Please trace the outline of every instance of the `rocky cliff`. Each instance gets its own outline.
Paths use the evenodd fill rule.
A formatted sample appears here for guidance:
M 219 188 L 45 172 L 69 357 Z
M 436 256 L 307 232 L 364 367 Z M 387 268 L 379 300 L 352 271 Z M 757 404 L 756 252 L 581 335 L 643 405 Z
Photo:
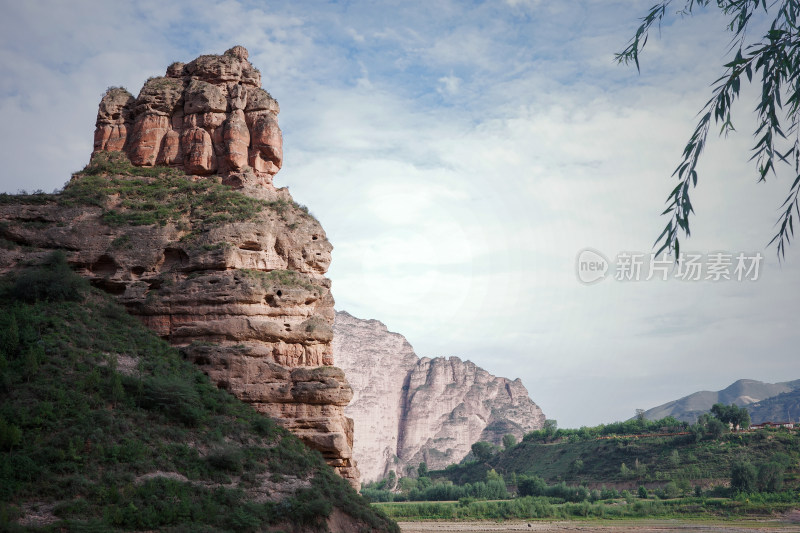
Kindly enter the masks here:
M 362 320 L 338 310 L 334 324 L 333 353 L 338 365 L 343 369 L 353 389 L 353 399 L 344 412 L 355 421 L 354 455 L 359 463 L 364 479 L 368 481 L 379 479 L 392 469 L 404 476 L 408 467 L 416 467 L 424 460 L 430 468 L 443 468 L 449 464 L 458 462 L 468 454 L 473 443 L 481 440 L 499 444 L 505 434 L 513 434 L 519 439 L 525 433 L 543 426 L 545 418 L 540 408 L 528 397 L 528 393 L 519 379 L 513 380 L 493 376 L 469 361 L 463 361 L 456 357 L 419 358 L 403 336 L 389 331 L 385 325 L 376 320 Z
M 176 62 L 168 67 L 165 76 L 149 77 L 135 99 L 125 88 L 110 87 L 100 102 L 96 125 L 93 156 L 99 152 L 123 151 L 135 166 L 167 165 L 184 169 L 188 174 L 201 175 L 221 174 L 227 182 L 238 186 L 243 177 L 255 178 L 257 184 L 269 185 L 282 164 L 282 138 L 277 119 L 279 108 L 277 101 L 261 87 L 260 72 L 248 62 L 248 50 L 237 45 L 221 55 L 204 55 L 186 64 Z
M 360 477 L 352 457 L 353 423 L 343 412 L 353 393 L 341 370 L 332 366 L 333 304 L 327 272 L 333 250 L 320 224 L 283 189 L 275 189 L 271 178 L 281 165 L 282 153 L 277 104 L 261 87 L 258 71 L 248 62 L 245 48 L 235 47 L 220 56 L 202 56 L 187 64 L 171 64 L 165 76 L 149 79 L 136 98 L 120 88 L 110 88 L 100 102 L 92 163 L 75 175 L 59 195 L 0 196 L 0 272 L 39 261 L 54 249 L 66 250 L 72 268 L 112 295 L 131 312 L 201 367 L 214 383 L 273 417 L 325 457 L 355 487 Z

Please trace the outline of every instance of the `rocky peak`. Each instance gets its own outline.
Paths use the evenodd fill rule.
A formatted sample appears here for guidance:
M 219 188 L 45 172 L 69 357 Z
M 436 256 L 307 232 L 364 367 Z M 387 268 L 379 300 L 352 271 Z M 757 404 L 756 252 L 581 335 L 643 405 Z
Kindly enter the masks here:
M 148 79 L 135 97 L 122 87 L 110 87 L 100 101 L 96 124 L 93 157 L 100 152 L 123 151 L 135 166 L 163 165 L 180 168 L 193 175 L 221 174 L 224 183 L 239 187 L 249 185 L 272 188 L 272 178 L 282 167 L 282 137 L 277 118 L 279 107 L 277 101 L 261 87 L 261 74 L 248 60 L 248 52 L 243 46 L 235 46 L 221 55 L 203 55 L 186 64 L 177 62 L 167 68 L 165 75 Z
M 545 418 L 541 410 L 530 398 L 522 382 L 494 376 L 471 362 L 454 357 L 419 358 L 403 335 L 389 331 L 384 324 L 376 320 L 362 320 L 342 311 L 337 311 L 333 332 L 333 355 L 338 365 L 344 370 L 353 390 L 353 399 L 344 412 L 355 421 L 355 439 L 353 454 L 366 481 L 378 480 L 392 470 L 406 476 L 408 467 L 416 468 L 424 460 L 430 468 L 443 468 L 464 458 L 469 452 L 473 443 L 481 440 L 499 444 L 505 434 L 514 434 L 519 440 L 526 432 L 542 428 Z

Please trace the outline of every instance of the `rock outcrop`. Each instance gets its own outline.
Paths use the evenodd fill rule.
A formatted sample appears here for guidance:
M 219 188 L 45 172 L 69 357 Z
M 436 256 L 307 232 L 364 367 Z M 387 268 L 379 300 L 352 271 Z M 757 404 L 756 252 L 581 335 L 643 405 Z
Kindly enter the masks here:
M 442 468 L 463 459 L 477 440 L 500 444 L 503 436 L 510 433 L 521 439 L 524 433 L 543 427 L 545 418 L 541 410 L 529 397 L 522 381 L 493 376 L 469 361 L 463 361 L 456 357 L 419 358 L 403 336 L 388 331 L 385 325 L 376 320 L 361 320 L 345 312 L 337 311 L 334 326 L 333 353 L 338 365 L 343 369 L 353 389 L 353 399 L 344 412 L 355 421 L 354 453 L 365 481 L 380 479 L 392 469 L 404 476 L 409 467 L 416 468 L 420 462 L 426 462 L 429 468 Z
M 114 295 L 126 308 L 201 367 L 214 383 L 274 418 L 326 458 L 353 486 L 359 486 L 359 474 L 352 457 L 353 423 L 343 412 L 353 393 L 341 370 L 333 366 L 332 347 L 334 312 L 327 271 L 333 250 L 319 222 L 292 199 L 287 189 L 275 189 L 271 177 L 281 167 L 281 137 L 277 122 L 278 103 L 260 88 L 260 76 L 248 61 L 246 49 L 236 46 L 221 56 L 202 56 L 189 63 L 170 66 L 165 77 L 148 79 L 136 99 L 122 89 L 110 89 L 100 102 L 92 163 L 57 195 L 4 196 L 0 204 L 0 272 L 42 259 L 54 249 L 65 250 L 71 266 L 95 285 Z M 154 164 L 172 166 L 178 169 L 147 169 Z
M 96 124 L 93 154 L 106 151 L 123 151 L 136 166 L 165 165 L 184 169 L 188 174 L 201 175 L 220 174 L 228 183 L 237 184 L 245 170 L 250 169 L 257 184 L 270 185 L 273 177 L 282 166 L 282 138 L 277 119 L 279 108 L 277 101 L 261 87 L 260 72 L 248 62 L 248 50 L 236 45 L 222 55 L 204 55 L 186 64 L 174 63 L 168 67 L 165 75 L 148 79 L 136 98 L 122 87 L 109 88 L 100 103 Z

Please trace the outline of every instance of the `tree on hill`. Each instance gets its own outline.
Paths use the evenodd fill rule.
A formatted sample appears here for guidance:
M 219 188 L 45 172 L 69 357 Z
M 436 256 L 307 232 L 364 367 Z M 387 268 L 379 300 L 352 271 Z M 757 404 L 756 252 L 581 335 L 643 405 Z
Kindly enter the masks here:
M 757 475 L 757 470 L 750 462 L 741 460 L 733 463 L 731 467 L 731 487 L 736 490 L 743 492 L 752 492 L 756 489 Z
M 748 410 L 743 407 L 739 407 L 734 404 L 727 406 L 721 403 L 717 403 L 712 406 L 710 411 L 715 417 L 723 423 L 732 425 L 734 429 L 744 429 L 749 428 L 750 422 L 750 416 Z
M 517 444 L 517 440 L 515 436 L 512 434 L 505 434 L 502 440 L 503 447 L 507 450 L 511 448 Z
M 742 82 L 752 83 L 754 74 L 760 77 L 760 98 L 755 107 L 757 122 L 751 160 L 756 162 L 758 182 L 766 181 L 769 174 L 777 175 L 776 165 L 786 163 L 795 178 L 790 186 L 788 195 L 779 210 L 778 231 L 769 244 L 776 243 L 779 258 L 785 257 L 785 248 L 793 236 L 793 216 L 800 216 L 800 138 L 797 133 L 800 116 L 800 42 L 798 27 L 800 23 L 800 0 L 716 0 L 684 0 L 682 9 L 676 11 L 682 16 L 691 16 L 698 9 L 714 6 L 730 19 L 727 29 L 731 34 L 730 56 L 723 65 L 723 74 L 713 84 L 712 95 L 699 114 L 700 118 L 684 149 L 681 161 L 673 173 L 679 181 L 667 199 L 667 207 L 662 214 L 669 216 L 669 221 L 655 244 L 661 244 L 657 253 L 667 250 L 679 256 L 679 233 L 690 236 L 689 217 L 693 211 L 689 190 L 697 185 L 698 177 L 697 166 L 704 148 L 711 123 L 722 126 L 720 134 L 733 133 L 732 105 L 739 95 Z M 649 11 L 624 50 L 615 56 L 618 63 L 633 63 L 639 68 L 639 56 L 647 42 L 650 29 L 654 26 L 660 27 L 673 0 L 659 0 Z M 767 31 L 760 38 L 752 36 L 751 28 L 761 16 L 774 17 Z
M 494 448 L 489 442 L 480 441 L 475 443 L 471 445 L 471 450 L 476 459 L 481 462 L 485 462 L 489 460 L 494 453 Z
M 766 492 L 779 492 L 783 487 L 785 469 L 784 465 L 777 461 L 771 461 L 759 466 L 757 476 L 759 490 Z
M 710 417 L 707 421 L 705 425 L 708 432 L 711 437 L 715 439 L 721 437 L 724 433 L 728 431 L 728 426 L 717 418 Z

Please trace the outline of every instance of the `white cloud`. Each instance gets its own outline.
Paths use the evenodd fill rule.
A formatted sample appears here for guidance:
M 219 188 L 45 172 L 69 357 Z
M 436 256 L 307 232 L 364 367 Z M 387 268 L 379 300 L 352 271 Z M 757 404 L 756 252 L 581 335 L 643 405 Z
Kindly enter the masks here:
M 450 75 L 439 78 L 439 86 L 437 89 L 438 92 L 446 96 L 458 94 L 462 80 L 459 77 Z

